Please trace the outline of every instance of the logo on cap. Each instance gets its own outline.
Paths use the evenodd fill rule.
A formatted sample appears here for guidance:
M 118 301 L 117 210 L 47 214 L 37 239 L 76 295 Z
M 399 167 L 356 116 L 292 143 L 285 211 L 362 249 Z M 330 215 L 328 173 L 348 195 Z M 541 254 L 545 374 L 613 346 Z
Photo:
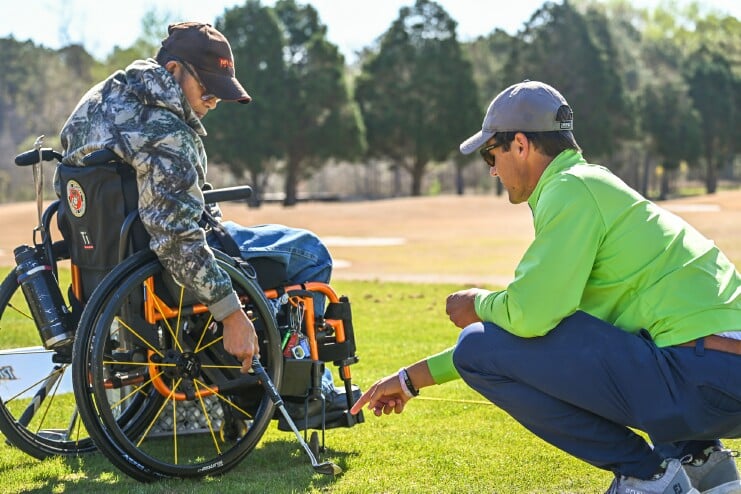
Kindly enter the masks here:
M 219 67 L 223 69 L 229 68 L 233 68 L 234 67 L 234 63 L 232 60 L 224 58 L 219 58 Z

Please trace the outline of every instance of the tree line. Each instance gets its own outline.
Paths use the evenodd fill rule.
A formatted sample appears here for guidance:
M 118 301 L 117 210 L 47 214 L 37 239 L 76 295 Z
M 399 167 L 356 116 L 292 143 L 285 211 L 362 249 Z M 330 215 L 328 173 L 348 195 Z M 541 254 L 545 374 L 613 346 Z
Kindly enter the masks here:
M 544 3 L 514 36 L 498 29 L 467 43 L 458 39 L 456 21 L 433 0 L 411 0 L 372 45 L 364 48 L 353 65 L 348 65 L 338 47 L 327 40 L 327 30 L 314 7 L 291 0 L 279 0 L 271 7 L 251 0 L 227 10 L 212 23 L 231 40 L 238 77 L 255 99 L 248 106 L 223 104 L 209 114 L 205 142 L 211 163 L 225 164 L 236 180 L 251 183 L 259 195 L 271 178 L 281 178 L 285 205 L 297 203 L 299 185 L 329 163 L 385 163 L 397 178 L 392 194 L 424 195 L 423 182 L 431 167 L 446 162 L 455 169 L 455 191 L 461 195 L 465 190 L 464 169 L 478 159 L 459 155 L 457 145 L 480 126 L 488 102 L 502 89 L 523 79 L 542 80 L 560 89 L 575 111 L 575 135 L 589 161 L 602 163 L 647 195 L 649 178 L 658 164 L 661 171 L 660 197 L 666 197 L 681 165 L 703 180 L 706 192 L 716 192 L 720 177 L 736 179 L 735 160 L 741 149 L 741 23 L 735 17 L 718 14 L 693 4 L 681 11 L 664 7 L 640 10 L 623 1 L 568 0 Z M 143 15 L 141 35 L 131 47 L 116 47 L 104 61 L 95 60 L 80 44 L 54 50 L 10 38 L 0 38 L 6 68 L 0 74 L 0 182 L 0 201 L 24 200 L 32 197 L 27 171 L 14 169 L 12 156 L 30 147 L 38 134 L 46 134 L 46 144 L 59 148 L 58 132 L 79 99 L 90 86 L 137 58 L 153 57 L 170 21 L 166 15 L 151 11 Z M 400 191 L 401 176 L 409 177 L 409 190 Z

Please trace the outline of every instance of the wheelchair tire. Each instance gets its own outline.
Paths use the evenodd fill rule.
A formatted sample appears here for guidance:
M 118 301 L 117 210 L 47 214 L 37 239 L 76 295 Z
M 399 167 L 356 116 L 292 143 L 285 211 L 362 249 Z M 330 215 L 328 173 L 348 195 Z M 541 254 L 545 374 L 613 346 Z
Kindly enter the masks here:
M 14 272 L 12 269 L 0 286 L 0 429 L 6 438 L 6 442 L 39 459 L 57 455 L 74 455 L 94 451 L 95 445 L 82 425 L 74 398 L 70 376 L 71 346 L 64 350 L 56 351 L 46 350 L 41 344 L 40 336 Z
M 82 315 L 74 345 L 73 360 L 74 389 L 83 422 L 100 451 L 120 470 L 139 481 L 147 482 L 163 478 L 194 478 L 222 474 L 234 467 L 254 449 L 273 417 L 273 403 L 254 376 L 239 374 L 240 363 L 223 349 L 220 326 L 212 321 L 209 313 L 193 309 L 193 304 L 183 302 L 183 293 L 174 293 L 163 267 L 151 252 L 141 252 L 123 262 L 107 276 L 93 294 Z M 253 276 L 248 276 L 233 259 L 217 252 L 218 263 L 231 277 L 232 283 L 257 331 L 260 342 L 260 359 L 274 382 L 281 382 L 283 363 L 278 332 L 273 311 Z M 175 304 L 175 314 L 157 307 L 160 319 L 154 322 L 142 312 L 143 298 L 154 299 L 144 280 L 155 280 L 158 303 Z M 145 396 L 139 415 L 122 418 L 121 409 L 132 410 L 128 403 L 135 396 Z

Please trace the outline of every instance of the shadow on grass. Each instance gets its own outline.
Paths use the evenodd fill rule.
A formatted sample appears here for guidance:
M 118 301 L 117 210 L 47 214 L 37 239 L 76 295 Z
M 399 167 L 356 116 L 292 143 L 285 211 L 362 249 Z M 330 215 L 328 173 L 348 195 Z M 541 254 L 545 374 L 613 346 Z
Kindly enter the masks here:
M 179 479 L 161 480 L 150 483 L 141 483 L 121 473 L 100 452 L 75 457 L 62 457 L 39 461 L 28 458 L 28 462 L 20 462 L 0 468 L 0 477 L 23 479 L 11 492 L 28 492 L 35 493 L 66 492 L 85 493 L 89 492 L 124 493 L 212 493 L 217 489 L 222 492 L 303 492 L 311 490 L 331 490 L 331 486 L 341 478 L 315 473 L 312 467 L 310 459 L 292 434 L 284 438 L 263 441 L 230 471 L 220 476 L 192 479 Z M 320 455 L 319 462 L 332 461 L 345 471 L 355 453 L 327 447 Z

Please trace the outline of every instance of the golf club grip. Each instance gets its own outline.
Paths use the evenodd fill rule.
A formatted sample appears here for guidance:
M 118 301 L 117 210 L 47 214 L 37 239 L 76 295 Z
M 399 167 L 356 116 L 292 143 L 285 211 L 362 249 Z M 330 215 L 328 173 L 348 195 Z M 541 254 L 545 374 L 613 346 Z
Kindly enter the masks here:
M 252 193 L 252 188 L 249 186 L 236 186 L 226 188 L 207 190 L 203 192 L 205 203 L 210 204 L 220 202 L 245 200 L 251 197 Z
M 273 401 L 276 406 L 281 406 L 283 403 L 278 391 L 257 357 L 252 359 L 252 369 L 258 377 L 263 383 L 266 390 L 270 395 L 271 401 Z

